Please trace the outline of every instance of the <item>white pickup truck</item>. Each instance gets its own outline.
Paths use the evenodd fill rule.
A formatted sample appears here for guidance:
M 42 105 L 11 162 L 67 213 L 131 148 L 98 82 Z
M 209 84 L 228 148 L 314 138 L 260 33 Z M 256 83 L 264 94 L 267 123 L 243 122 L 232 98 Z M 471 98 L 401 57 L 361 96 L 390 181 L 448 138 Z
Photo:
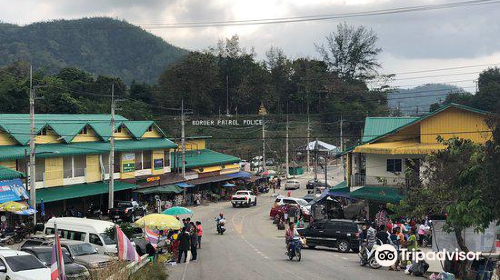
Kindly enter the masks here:
M 250 191 L 237 191 L 234 196 L 233 194 L 231 197 L 231 202 L 233 207 L 239 206 L 243 206 L 250 207 L 250 205 L 252 205 L 256 206 L 257 204 L 257 197 Z

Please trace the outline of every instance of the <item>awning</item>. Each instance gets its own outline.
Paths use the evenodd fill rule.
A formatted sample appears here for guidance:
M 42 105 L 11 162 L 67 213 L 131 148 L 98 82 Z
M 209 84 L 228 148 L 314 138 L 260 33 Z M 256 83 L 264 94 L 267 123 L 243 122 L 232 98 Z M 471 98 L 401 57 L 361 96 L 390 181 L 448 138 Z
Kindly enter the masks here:
M 236 185 L 234 184 L 229 183 L 225 183 L 225 184 L 221 186 L 229 188 L 236 187 Z
M 81 184 L 65 186 L 61 187 L 53 187 L 49 188 L 37 189 L 37 203 L 39 203 L 43 200 L 45 202 L 50 202 L 82 197 L 90 196 L 108 193 L 108 182 L 99 182 L 97 183 Z M 114 181 L 114 190 L 119 191 L 137 188 L 137 185 L 132 184 L 120 181 Z
M 420 143 L 413 141 L 396 141 L 394 142 L 386 142 L 380 143 L 366 144 L 359 146 L 354 149 L 354 152 L 358 153 L 379 154 L 429 154 L 436 151 L 445 149 L 446 145 L 441 144 L 437 143 Z
M 350 193 L 350 196 L 356 198 L 363 199 L 380 202 L 389 203 L 399 203 L 404 197 L 401 190 L 397 187 L 377 186 L 366 186 Z
M 177 194 L 183 192 L 183 189 L 176 185 L 163 185 L 161 186 L 142 188 L 134 191 L 135 193 L 148 194 L 167 193 L 173 193 Z
M 0 164 L 0 180 L 9 180 L 21 178 L 25 177 L 25 174 L 9 168 L 4 166 L 1 166 Z
M 220 166 L 213 166 L 209 167 L 203 167 L 192 169 L 198 173 L 205 173 L 214 172 L 222 170 L 222 167 Z
M 188 188 L 196 186 L 194 185 L 183 182 L 179 182 L 181 183 L 176 183 L 175 185 L 182 188 Z
M 241 171 L 239 172 L 238 172 L 230 174 L 225 174 L 225 176 L 232 179 L 235 178 L 245 178 L 247 179 L 252 177 L 252 174 L 247 172 Z
M 346 181 L 342 181 L 342 182 L 336 185 L 329 189 L 329 193 L 348 193 L 350 192 L 350 188 L 347 186 L 347 182 Z
M 29 199 L 29 196 L 21 180 L 19 179 L 13 179 L 15 180 L 10 180 L 0 181 L 0 203 L 3 203 L 13 201 L 25 200 Z
M 207 177 L 204 178 L 200 178 L 188 181 L 189 184 L 199 185 L 204 184 L 216 182 L 226 181 L 231 179 L 232 178 L 228 178 L 227 175 L 219 175 L 215 176 Z

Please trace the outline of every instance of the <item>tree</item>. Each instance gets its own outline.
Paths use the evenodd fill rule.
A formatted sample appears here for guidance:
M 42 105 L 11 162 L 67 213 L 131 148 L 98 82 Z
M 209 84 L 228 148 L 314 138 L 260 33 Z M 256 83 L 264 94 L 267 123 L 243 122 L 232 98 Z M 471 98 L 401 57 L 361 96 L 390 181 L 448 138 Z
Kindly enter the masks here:
M 287 102 L 290 102 L 289 95 L 291 94 L 290 85 L 290 76 L 292 71 L 291 64 L 290 60 L 286 57 L 282 49 L 273 47 L 272 47 L 266 52 L 267 59 L 266 63 L 267 69 L 270 74 L 270 85 L 272 92 L 275 97 L 276 102 L 275 111 L 278 113 L 280 113 L 287 110 Z
M 426 168 L 423 172 L 422 180 L 412 180 L 412 184 L 408 187 L 406 197 L 399 207 L 403 214 L 420 218 L 427 215 L 447 215 L 446 228 L 449 232 L 454 232 L 461 250 L 465 252 L 469 251 L 461 235 L 462 231 L 466 228 L 471 227 L 478 231 L 484 231 L 491 223 L 499 218 L 498 202 L 500 198 L 498 194 L 498 186 L 492 182 L 491 173 L 484 172 L 487 165 L 493 168 L 489 159 L 484 145 L 476 144 L 470 140 L 453 138 L 446 141 L 439 139 L 441 143 L 446 144 L 447 148 L 427 156 L 425 162 Z M 486 145 L 495 145 L 498 149 L 498 144 L 491 141 Z M 498 173 L 498 164 L 495 169 Z
M 362 80 L 371 79 L 378 74 L 377 70 L 382 67 L 378 61 L 377 56 L 381 53 L 382 49 L 376 46 L 378 38 L 372 30 L 362 26 L 356 28 L 348 25 L 344 22 L 337 25 L 337 30 L 326 36 L 327 45 L 315 45 L 318 51 L 331 70 L 337 73 L 343 79 L 348 81 L 358 79 Z
M 500 68 L 494 67 L 495 68 L 490 68 L 480 73 L 478 80 L 478 91 L 474 97 L 471 105 L 480 109 L 492 112 L 500 112 Z
M 216 59 L 212 54 L 197 52 L 193 52 L 188 55 L 180 62 L 170 67 L 160 76 L 158 89 L 155 93 L 156 104 L 168 108 L 173 106 L 180 106 L 181 100 L 184 100 L 185 107 L 195 110 L 196 114 L 205 115 L 215 113 L 214 106 L 215 95 L 220 91 L 220 78 Z

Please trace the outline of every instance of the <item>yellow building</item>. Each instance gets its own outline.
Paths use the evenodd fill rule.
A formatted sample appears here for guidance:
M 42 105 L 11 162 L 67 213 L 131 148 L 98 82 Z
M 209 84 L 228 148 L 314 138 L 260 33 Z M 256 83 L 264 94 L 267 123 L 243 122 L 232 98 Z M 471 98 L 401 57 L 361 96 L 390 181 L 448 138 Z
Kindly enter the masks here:
M 111 132 L 109 115 L 75 115 L 51 114 L 51 115 L 35 115 L 35 151 L 36 155 L 35 178 L 37 193 L 37 201 L 47 203 L 83 198 L 83 202 L 90 196 L 101 196 L 101 204 L 107 200 L 102 198 L 108 191 L 107 181 L 110 177 L 109 164 L 110 138 Z M 116 180 L 115 187 L 117 194 L 117 198 L 126 198 L 131 194 L 130 190 L 137 188 L 143 180 L 147 182 L 149 177 L 154 177 L 159 184 L 163 178 L 171 172 L 170 161 L 171 151 L 178 147 L 175 143 L 166 138 L 161 129 L 152 121 L 130 121 L 123 117 L 117 115 L 113 132 L 115 140 L 115 164 L 111 172 Z M 29 115 L 19 114 L 0 114 L 0 165 L 21 172 L 26 172 L 26 164 L 25 153 L 29 148 L 29 138 L 30 134 Z
M 438 141 L 438 137 L 445 139 L 456 137 L 472 140 L 477 143 L 484 143 L 492 138 L 491 130 L 487 124 L 488 112 L 457 104 L 450 104 L 420 118 L 404 117 L 370 118 L 366 119 L 363 139 L 361 144 L 344 153 L 346 157 L 347 171 L 347 185 L 354 191 L 361 193 L 370 190 L 366 187 L 379 187 L 379 193 L 387 193 L 380 187 L 397 187 L 407 185 L 412 176 L 421 176 L 425 166 L 424 156 L 447 147 Z

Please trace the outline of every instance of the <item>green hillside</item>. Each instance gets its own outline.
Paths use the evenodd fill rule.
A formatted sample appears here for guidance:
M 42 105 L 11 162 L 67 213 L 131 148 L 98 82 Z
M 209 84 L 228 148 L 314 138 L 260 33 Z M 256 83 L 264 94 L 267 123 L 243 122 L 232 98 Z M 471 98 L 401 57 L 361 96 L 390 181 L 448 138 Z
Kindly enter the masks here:
M 48 22 L 41 22 L 23 26 L 8 24 L 0 24 L 0 66 L 10 65 L 14 62 L 21 60 L 31 61 L 36 69 L 42 67 L 51 72 L 55 72 L 62 68 L 70 66 L 79 68 L 95 74 L 118 76 L 128 83 L 134 80 L 152 83 L 157 81 L 158 76 L 166 67 L 182 58 L 188 51 L 174 46 L 136 26 L 123 21 L 107 18 L 84 18 L 76 20 L 59 20 Z

